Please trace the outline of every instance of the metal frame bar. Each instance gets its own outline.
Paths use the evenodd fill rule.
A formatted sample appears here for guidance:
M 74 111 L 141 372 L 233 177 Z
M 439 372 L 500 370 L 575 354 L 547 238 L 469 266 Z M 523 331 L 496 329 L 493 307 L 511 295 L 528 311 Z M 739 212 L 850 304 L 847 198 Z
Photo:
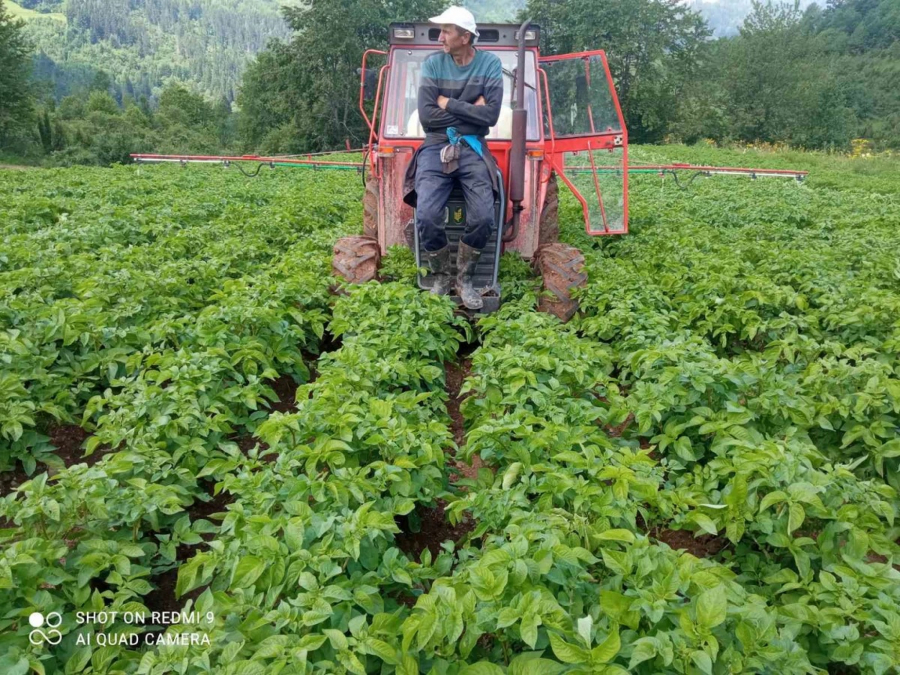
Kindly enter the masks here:
M 379 71 L 379 78 L 376 92 L 373 123 L 370 127 L 370 133 L 368 147 L 370 150 L 369 155 L 370 165 L 370 169 L 375 177 L 380 179 L 382 176 L 379 165 L 375 158 L 376 153 L 372 152 L 374 141 L 377 140 L 375 130 L 375 123 L 377 123 L 377 115 L 385 72 L 390 69 L 390 63 L 386 63 Z M 382 124 L 384 116 L 382 114 Z
M 373 120 L 369 120 L 364 107 L 364 92 L 366 72 L 366 63 L 369 53 L 385 55 L 389 53 L 381 50 L 370 49 L 365 51 L 362 60 L 362 65 L 360 79 L 359 108 L 363 117 L 371 131 L 374 125 L 374 118 L 377 117 L 377 106 L 373 113 Z

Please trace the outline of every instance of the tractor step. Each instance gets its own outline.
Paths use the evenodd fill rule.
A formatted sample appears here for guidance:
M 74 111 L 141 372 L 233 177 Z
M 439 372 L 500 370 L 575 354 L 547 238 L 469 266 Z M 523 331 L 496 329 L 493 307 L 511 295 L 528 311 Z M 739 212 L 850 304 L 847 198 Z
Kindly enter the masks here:
M 505 195 L 494 202 L 495 226 L 493 236 L 484 249 L 476 268 L 472 285 L 482 293 L 483 307 L 477 310 L 465 310 L 473 314 L 487 314 L 499 309 L 501 299 L 500 286 L 497 280 L 500 254 L 502 249 L 502 224 L 505 220 L 504 213 Z M 451 191 L 445 211 L 445 231 L 451 250 L 451 275 L 454 285 L 454 293 L 457 270 L 456 263 L 458 244 L 466 229 L 466 208 L 464 196 L 461 188 L 457 186 Z M 424 252 L 418 236 L 418 232 L 415 228 L 414 243 L 417 267 L 427 267 Z M 418 286 L 425 290 L 430 290 L 434 282 L 433 274 L 425 274 L 418 276 Z M 451 300 L 462 307 L 461 297 L 451 294 Z

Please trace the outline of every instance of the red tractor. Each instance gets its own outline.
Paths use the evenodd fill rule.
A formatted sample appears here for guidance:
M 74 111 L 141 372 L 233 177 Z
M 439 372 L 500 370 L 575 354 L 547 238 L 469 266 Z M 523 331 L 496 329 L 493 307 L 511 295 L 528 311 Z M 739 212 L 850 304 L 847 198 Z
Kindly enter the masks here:
M 486 140 L 501 172 L 502 195 L 495 202 L 496 234 L 481 257 L 475 284 L 482 292 L 485 313 L 498 309 L 502 293 L 496 277 L 502 251 L 517 251 L 540 272 L 546 291 L 540 307 L 566 321 L 578 310 L 569 289 L 585 283 L 583 255 L 575 248 L 558 242 L 558 180 L 562 180 L 580 203 L 588 235 L 625 234 L 628 230 L 628 135 L 603 50 L 543 57 L 539 53 L 540 27 L 526 24 L 489 24 L 482 26 L 476 48 L 497 54 L 504 70 L 504 104 L 498 124 L 492 128 Z M 335 246 L 334 272 L 350 282 L 364 282 L 376 277 L 381 256 L 393 245 L 406 244 L 415 252 L 418 266 L 425 267 L 416 234 L 414 210 L 402 201 L 404 176 L 411 157 L 425 137 L 418 119 L 417 100 L 420 75 L 425 58 L 439 49 L 440 27 L 428 23 L 391 24 L 389 52 L 370 50 L 364 53 L 361 71 L 360 109 L 371 131 L 365 164 L 364 235 L 340 239 Z M 465 228 L 466 208 L 461 190 L 452 192 L 446 209 L 447 235 L 453 251 Z M 387 58 L 380 70 L 367 68 L 367 61 L 373 53 Z M 363 101 L 374 99 L 374 113 L 370 120 Z M 430 274 L 418 278 L 420 288 L 430 288 Z

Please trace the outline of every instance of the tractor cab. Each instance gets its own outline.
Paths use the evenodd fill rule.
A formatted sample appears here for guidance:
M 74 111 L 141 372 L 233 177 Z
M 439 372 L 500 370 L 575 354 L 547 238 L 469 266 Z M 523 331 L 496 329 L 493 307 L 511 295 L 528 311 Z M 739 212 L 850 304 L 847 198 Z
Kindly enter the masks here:
M 495 239 L 483 256 L 477 275 L 484 291 L 484 311 L 496 310 L 501 299 L 496 270 L 501 252 L 515 250 L 544 273 L 545 286 L 560 309 L 553 312 L 567 319 L 575 309 L 568 293 L 571 286 L 583 283 L 583 257 L 575 248 L 558 243 L 558 178 L 568 187 L 579 202 L 587 233 L 595 236 L 627 233 L 627 134 L 605 55 L 601 50 L 546 57 L 539 55 L 540 27 L 523 24 L 481 24 L 475 48 L 497 54 L 503 66 L 504 96 L 500 118 L 485 140 L 500 169 L 502 192 L 494 207 L 497 220 Z M 370 50 L 365 53 L 360 71 L 360 109 L 370 131 L 367 157 L 364 234 L 350 249 L 345 245 L 334 267 L 344 278 L 374 276 L 377 260 L 391 245 L 408 244 L 421 259 L 415 231 L 413 210 L 402 201 L 403 180 L 411 157 L 425 139 L 417 108 L 420 75 L 425 58 L 439 50 L 439 27 L 429 23 L 398 23 L 390 25 L 389 51 Z M 465 202 L 459 189 L 452 192 L 446 211 L 448 239 L 453 247 L 465 228 Z M 431 283 L 427 274 L 418 281 L 426 289 Z

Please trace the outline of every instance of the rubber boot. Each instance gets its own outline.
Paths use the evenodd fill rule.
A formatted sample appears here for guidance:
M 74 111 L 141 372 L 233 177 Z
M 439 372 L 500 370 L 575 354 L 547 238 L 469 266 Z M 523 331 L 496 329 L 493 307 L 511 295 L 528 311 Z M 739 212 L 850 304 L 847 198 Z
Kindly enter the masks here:
M 483 250 L 473 248 L 460 241 L 458 245 L 457 256 L 457 291 L 465 307 L 469 309 L 480 309 L 484 305 L 480 295 L 473 286 L 473 279 L 477 265 Z
M 433 284 L 430 290 L 431 293 L 441 295 L 447 295 L 451 287 L 450 262 L 450 244 L 436 251 L 424 251 L 425 257 L 433 277 Z

